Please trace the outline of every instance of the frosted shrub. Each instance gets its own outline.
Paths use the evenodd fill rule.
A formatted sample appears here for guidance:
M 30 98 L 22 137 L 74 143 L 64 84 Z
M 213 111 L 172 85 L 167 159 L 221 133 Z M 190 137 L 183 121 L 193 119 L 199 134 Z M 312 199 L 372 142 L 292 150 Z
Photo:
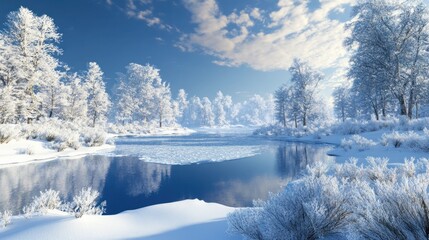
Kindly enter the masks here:
M 48 210 L 52 210 L 61 208 L 60 207 L 62 202 L 59 196 L 59 192 L 51 189 L 49 189 L 40 192 L 39 196 L 33 198 L 33 201 L 28 205 L 23 208 L 24 215 L 27 217 L 30 217 L 35 214 L 46 214 Z
M 370 149 L 370 147 L 374 146 L 377 144 L 375 142 L 371 140 L 361 136 L 357 135 L 353 135 L 353 136 L 346 140 L 347 139 L 342 139 L 341 143 L 341 147 L 345 149 L 345 150 L 349 150 L 356 147 L 359 151 L 362 151 Z
M 0 144 L 7 143 L 11 141 L 13 139 L 18 135 L 18 133 L 15 129 L 15 127 L 14 125 L 6 124 L 4 125 L 0 125 Z
M 19 154 L 32 155 L 36 152 L 35 151 L 32 147 L 25 147 L 27 148 L 22 148 L 18 150 L 18 152 Z
M 343 149 L 347 151 L 347 150 L 351 150 L 354 142 L 350 139 L 342 139 L 340 145 Z
M 260 240 L 264 239 L 262 225 L 259 225 L 260 222 L 262 222 L 262 214 L 263 208 L 259 207 L 254 207 L 252 208 L 243 208 L 239 209 L 232 213 L 228 215 L 228 219 L 229 227 L 228 231 L 232 233 L 237 233 L 241 235 L 245 236 L 250 239 L 255 239 Z
M 91 128 L 87 128 L 83 133 L 83 138 L 86 145 L 92 147 L 99 146 L 103 145 L 106 141 L 106 133 L 101 129 Z
M 239 210 L 229 215 L 228 220 L 231 232 L 241 234 L 245 236 L 249 239 L 314 239 L 335 236 L 346 230 L 351 214 L 348 204 L 342 193 L 344 185 L 334 177 L 324 175 L 312 174 L 303 179 L 288 185 L 284 191 L 278 194 L 272 196 L 270 200 L 263 202 L 257 209 L 245 209 Z
M 105 202 L 101 203 L 98 207 L 96 201 L 99 196 L 99 192 L 95 190 L 92 190 L 92 188 L 83 188 L 79 193 L 79 194 L 73 197 L 73 201 L 71 204 L 71 209 L 77 219 L 85 215 L 100 215 L 104 213 L 105 211 Z
M 2 213 L 0 213 L 0 226 L 5 227 L 11 223 L 11 218 L 12 214 L 11 211 L 10 211 L 7 210 Z
M 356 214 L 360 216 L 357 220 L 354 228 L 363 239 L 427 239 L 429 235 L 429 205 L 428 196 L 426 190 L 428 186 L 427 181 L 422 183 L 417 177 L 406 181 L 397 182 L 393 184 L 385 183 L 379 183 L 374 186 L 375 194 L 373 199 L 365 204 L 358 204 L 355 210 Z
M 369 158 L 367 166 L 358 166 L 355 158 L 344 164 L 336 165 L 334 170 L 324 170 L 317 166 L 310 168 L 307 176 L 288 185 L 283 192 L 272 196 L 270 200 L 261 203 L 254 208 L 246 208 L 235 211 L 228 218 L 230 231 L 241 234 L 249 239 L 304 239 L 335 238 L 343 239 L 348 236 L 357 239 L 426 239 L 429 235 L 429 196 L 427 190 L 429 186 L 429 159 L 422 159 L 415 161 L 414 159 L 406 160 L 404 165 L 395 168 L 389 167 L 387 159 Z
M 421 149 L 427 151 L 429 151 L 429 135 L 427 130 L 423 130 L 423 134 L 419 134 L 413 131 L 405 132 L 397 132 L 395 131 L 391 133 L 385 134 L 383 134 L 381 143 L 385 146 L 389 146 L 390 145 L 396 147 L 394 148 L 404 147 L 416 149 Z

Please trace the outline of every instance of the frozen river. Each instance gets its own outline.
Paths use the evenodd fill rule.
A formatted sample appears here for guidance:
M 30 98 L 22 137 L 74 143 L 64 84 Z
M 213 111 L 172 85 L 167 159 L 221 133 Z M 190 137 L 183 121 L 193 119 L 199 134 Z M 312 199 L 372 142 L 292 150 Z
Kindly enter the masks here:
M 194 134 L 189 136 L 161 137 L 139 137 L 117 138 L 115 142 L 117 147 L 115 151 L 106 155 L 89 156 L 78 159 L 67 159 L 16 166 L 0 169 L 0 210 L 11 209 L 16 214 L 42 190 L 51 188 L 60 191 L 64 199 L 70 200 L 82 187 L 91 187 L 101 193 L 101 201 L 107 201 L 107 215 L 156 204 L 196 198 L 209 202 L 215 202 L 234 207 L 251 206 L 254 199 L 266 199 L 270 192 L 277 192 L 291 180 L 297 178 L 306 165 L 316 161 L 329 161 L 333 159 L 325 153 L 332 147 L 325 145 L 320 145 L 274 141 L 241 135 Z

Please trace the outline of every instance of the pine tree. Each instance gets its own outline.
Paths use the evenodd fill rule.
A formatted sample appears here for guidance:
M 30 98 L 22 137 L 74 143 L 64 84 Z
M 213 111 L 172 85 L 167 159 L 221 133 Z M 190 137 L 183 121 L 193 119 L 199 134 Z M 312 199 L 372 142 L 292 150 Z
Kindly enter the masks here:
M 98 124 L 104 124 L 107 119 L 107 113 L 111 104 L 108 95 L 105 90 L 105 85 L 103 81 L 103 73 L 97 63 L 93 62 L 89 62 L 89 67 L 85 79 L 85 86 L 87 90 L 88 94 L 88 114 L 89 122 L 90 126 L 94 127 Z

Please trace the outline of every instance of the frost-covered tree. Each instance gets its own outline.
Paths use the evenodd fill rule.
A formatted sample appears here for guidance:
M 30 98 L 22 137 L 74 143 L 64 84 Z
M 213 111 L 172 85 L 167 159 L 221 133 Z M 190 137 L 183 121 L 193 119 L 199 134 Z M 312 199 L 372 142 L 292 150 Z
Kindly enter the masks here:
M 289 113 L 290 113 L 289 107 L 291 106 L 291 92 L 290 88 L 284 85 L 275 91 L 275 108 L 276 114 L 275 116 L 277 121 L 279 122 L 285 127 L 287 126 Z
M 369 99 L 377 119 L 379 108 L 385 116 L 386 106 L 389 97 L 395 99 L 400 114 L 412 118 L 414 109 L 418 100 L 417 89 L 419 82 L 428 76 L 429 54 L 427 50 L 429 46 L 429 22 L 427 6 L 421 0 L 405 1 L 391 0 L 387 1 L 383 0 L 365 0 L 358 2 L 355 7 L 356 19 L 351 25 L 352 34 L 345 42 L 352 53 L 349 75 L 354 81 L 355 88 L 358 94 L 362 96 L 361 100 Z
M 61 51 L 56 44 L 60 41 L 61 35 L 57 32 L 57 28 L 51 18 L 45 15 L 39 17 L 35 15 L 28 9 L 21 7 L 18 11 L 10 13 L 7 18 L 6 28 L 2 35 L 2 40 L 7 47 L 1 51 L 5 52 L 8 71 L 2 71 L 1 76 L 2 82 L 13 85 L 13 96 L 16 101 L 16 107 L 19 120 L 30 120 L 41 116 L 40 103 L 40 96 L 37 95 L 39 91 L 43 91 L 43 87 L 39 89 L 44 83 L 45 78 L 51 78 L 52 81 L 59 81 L 59 79 L 54 80 L 59 63 L 54 56 L 61 53 Z M 1 67 L 4 69 L 4 59 Z
M 13 98 L 12 97 L 12 86 L 6 86 L 2 88 L 0 88 L 0 124 L 9 123 L 14 123 L 15 115 L 16 110 L 15 109 L 16 106 Z
M 323 78 L 322 74 L 316 71 L 308 65 L 309 64 L 298 59 L 294 59 L 292 66 L 288 69 L 292 76 L 291 80 L 293 87 L 294 102 L 297 104 L 297 109 L 301 119 L 302 119 L 302 126 L 308 126 L 308 120 L 312 113 L 316 105 L 316 98 L 319 91 L 319 83 Z
M 40 107 L 41 115 L 50 118 L 55 117 L 59 117 L 64 109 L 66 104 L 66 89 L 64 84 L 60 80 L 62 74 L 58 71 L 53 70 L 49 72 L 45 72 L 44 77 L 44 81 L 40 84 L 39 89 L 38 97 L 40 101 Z
M 257 126 L 269 124 L 273 122 L 274 118 L 273 108 L 274 102 L 268 102 L 268 101 L 273 101 L 272 97 L 268 99 L 264 99 L 261 95 L 255 94 L 247 100 L 241 104 L 240 117 L 240 123 L 248 125 L 255 125 Z
M 164 82 L 163 82 L 158 86 L 156 86 L 154 100 L 154 106 L 156 106 L 155 111 L 158 117 L 158 121 L 160 129 L 163 125 L 163 123 L 170 124 L 174 123 L 176 118 L 172 103 L 170 87 Z
M 179 91 L 176 100 L 178 106 L 177 110 L 177 116 L 180 120 L 181 123 L 182 121 L 186 110 L 187 110 L 189 103 L 188 99 L 187 98 L 187 94 L 185 90 L 183 89 L 179 89 Z
M 348 118 L 356 116 L 352 113 L 354 112 L 352 101 L 353 101 L 352 96 L 350 91 L 350 87 L 345 84 L 335 88 L 333 92 L 334 102 L 334 112 L 337 118 L 341 119 L 343 122 Z
M 120 84 L 119 82 L 116 110 L 116 119 L 124 123 L 136 121 L 146 124 L 157 123 L 160 128 L 164 124 L 171 124 L 175 123 L 175 118 L 178 113 L 171 97 L 171 92 L 168 84 L 162 81 L 159 72 L 160 70 L 151 65 L 143 65 L 131 63 L 127 67 L 127 72 L 119 76 Z
M 218 91 L 214 100 L 213 103 L 215 118 L 215 123 L 219 126 L 223 126 L 228 124 L 227 118 L 227 114 L 225 108 L 225 97 L 221 91 Z
M 213 126 L 215 123 L 215 118 L 212 107 L 212 104 L 208 97 L 204 97 L 201 102 L 202 110 L 201 118 L 202 120 L 202 124 L 205 126 Z
M 184 113 L 183 118 L 182 124 L 185 126 L 201 126 L 203 123 L 203 106 L 199 97 L 195 96 L 194 96 L 190 99 L 189 103 L 188 108 L 186 108 Z
M 82 82 L 82 78 L 76 72 L 67 77 L 69 79 L 68 83 L 65 87 L 65 94 L 66 92 L 65 100 L 66 104 L 62 112 L 62 118 L 65 120 L 82 124 L 88 124 L 88 104 L 87 100 L 88 98 L 88 94 L 87 90 Z
M 106 94 L 105 85 L 103 81 L 103 73 L 97 63 L 90 61 L 88 70 L 85 77 L 85 87 L 88 93 L 88 116 L 90 123 L 89 123 L 93 128 L 98 124 L 104 124 L 107 119 L 107 113 L 109 109 L 111 104 L 107 92 Z

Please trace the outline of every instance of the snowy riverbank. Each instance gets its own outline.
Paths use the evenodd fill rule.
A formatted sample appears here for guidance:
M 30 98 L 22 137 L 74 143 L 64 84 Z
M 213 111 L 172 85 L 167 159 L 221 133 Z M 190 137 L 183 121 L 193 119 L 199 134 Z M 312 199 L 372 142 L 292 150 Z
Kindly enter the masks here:
M 77 219 L 65 213 L 57 211 L 51 212 L 47 215 L 26 219 L 22 216 L 14 216 L 12 219 L 12 224 L 4 228 L 0 228 L 0 239 L 136 239 L 152 239 L 156 240 L 169 239 L 182 240 L 189 239 L 205 239 L 209 240 L 228 239 L 242 239 L 237 235 L 231 235 L 225 232 L 227 228 L 226 215 L 236 209 L 213 203 L 208 203 L 198 200 L 185 200 L 183 201 L 156 205 L 136 210 L 123 212 L 115 215 L 87 216 Z
M 40 140 L 35 140 L 21 139 L 19 140 L 12 140 L 5 144 L 0 144 L 0 167 L 4 167 L 9 166 L 13 164 L 21 164 L 38 161 L 47 161 L 56 159 L 61 158 L 69 158 L 80 157 L 86 155 L 100 153 L 105 153 L 114 150 L 115 146 L 108 144 L 104 144 L 100 146 L 92 147 L 81 147 L 77 150 L 70 148 L 64 150 L 59 152 L 47 146 L 48 142 Z
M 319 129 L 286 129 L 279 126 L 271 126 L 257 130 L 255 133 L 256 136 L 284 141 L 295 141 L 307 143 L 322 143 L 331 144 L 337 146 L 328 153 L 336 156 L 336 163 L 343 163 L 347 161 L 351 158 L 355 158 L 362 163 L 366 163 L 366 157 L 389 158 L 389 164 L 399 164 L 404 163 L 405 159 L 409 159 L 413 158 L 417 159 L 427 157 L 429 149 L 429 132 L 426 127 L 429 127 L 429 117 L 415 120 L 395 119 L 376 121 L 346 122 Z

